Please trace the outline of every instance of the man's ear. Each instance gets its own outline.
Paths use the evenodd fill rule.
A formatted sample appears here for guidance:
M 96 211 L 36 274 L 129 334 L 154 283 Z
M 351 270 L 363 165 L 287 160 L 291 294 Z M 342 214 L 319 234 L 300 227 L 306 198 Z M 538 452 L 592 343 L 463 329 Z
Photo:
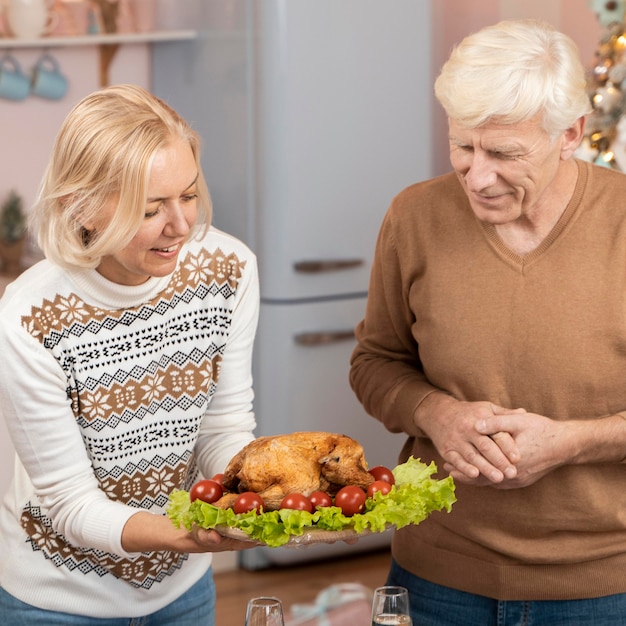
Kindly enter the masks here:
M 586 120 L 586 116 L 582 116 L 577 119 L 575 123 L 563 133 L 561 140 L 561 159 L 564 160 L 570 159 L 580 144 L 584 136 L 584 131 Z

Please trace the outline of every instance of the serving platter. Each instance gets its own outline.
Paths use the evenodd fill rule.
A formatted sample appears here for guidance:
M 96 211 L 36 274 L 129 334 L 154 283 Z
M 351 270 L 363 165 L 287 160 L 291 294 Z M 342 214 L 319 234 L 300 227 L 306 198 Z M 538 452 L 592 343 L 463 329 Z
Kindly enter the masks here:
M 289 539 L 283 546 L 289 548 L 296 548 L 323 543 L 329 544 L 339 541 L 344 541 L 353 543 L 366 536 L 373 534 L 372 531 L 366 530 L 358 532 L 352 529 L 345 529 L 338 531 L 333 531 L 314 528 L 305 531 L 300 535 L 292 535 Z M 214 528 L 221 535 L 225 537 L 253 543 L 256 545 L 266 545 L 261 542 L 252 539 L 243 531 L 239 529 L 221 525 Z M 388 525 L 384 532 L 390 531 L 393 525 Z

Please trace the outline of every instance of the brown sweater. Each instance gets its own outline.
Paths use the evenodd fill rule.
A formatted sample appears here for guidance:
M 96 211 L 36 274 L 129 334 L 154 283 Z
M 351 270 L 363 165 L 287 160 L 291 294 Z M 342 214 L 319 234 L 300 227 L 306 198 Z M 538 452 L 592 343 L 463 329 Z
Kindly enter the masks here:
M 573 197 L 557 225 L 537 249 L 523 258 L 505 248 L 492 226 L 477 222 L 454 173 L 408 187 L 393 200 L 379 234 L 365 319 L 357 327 L 358 344 L 352 359 L 351 384 L 367 411 L 393 430 L 410 435 L 400 460 L 410 454 L 443 467 L 443 461 L 428 438 L 421 437 L 412 419 L 419 402 L 434 389 L 444 390 L 462 401 L 489 400 L 504 407 L 520 408 L 556 419 L 589 419 L 615 414 L 626 409 L 626 175 L 579 161 L 579 177 Z M 436 513 L 423 523 L 397 532 L 393 541 L 393 556 L 402 567 L 435 583 L 499 599 L 574 599 L 626 592 L 626 463 L 568 466 L 555 470 L 530 487 L 508 490 L 457 485 L 457 501 L 451 513 Z

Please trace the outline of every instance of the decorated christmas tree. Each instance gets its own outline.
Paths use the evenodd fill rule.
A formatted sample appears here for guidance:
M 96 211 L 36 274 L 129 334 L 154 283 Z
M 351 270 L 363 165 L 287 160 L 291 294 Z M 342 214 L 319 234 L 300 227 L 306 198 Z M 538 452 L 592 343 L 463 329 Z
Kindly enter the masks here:
M 590 4 L 604 30 L 595 55 L 595 61 L 588 75 L 588 87 L 593 109 L 587 120 L 585 136 L 577 153 L 577 157 L 626 172 L 626 25 L 625 21 L 626 0 L 590 0 Z

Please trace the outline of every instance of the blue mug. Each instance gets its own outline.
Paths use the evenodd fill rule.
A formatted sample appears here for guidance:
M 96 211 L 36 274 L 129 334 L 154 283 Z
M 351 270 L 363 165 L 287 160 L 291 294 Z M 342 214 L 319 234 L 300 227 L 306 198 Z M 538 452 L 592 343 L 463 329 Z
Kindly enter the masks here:
M 28 95 L 30 91 L 30 78 L 22 72 L 20 65 L 14 57 L 10 55 L 5 55 L 0 61 L 0 97 L 11 100 L 18 101 L 24 100 Z
M 67 94 L 68 84 L 67 78 L 61 72 L 58 63 L 54 57 L 49 54 L 44 54 L 38 61 L 33 70 L 31 90 L 32 94 L 42 98 L 53 100 L 60 100 Z

